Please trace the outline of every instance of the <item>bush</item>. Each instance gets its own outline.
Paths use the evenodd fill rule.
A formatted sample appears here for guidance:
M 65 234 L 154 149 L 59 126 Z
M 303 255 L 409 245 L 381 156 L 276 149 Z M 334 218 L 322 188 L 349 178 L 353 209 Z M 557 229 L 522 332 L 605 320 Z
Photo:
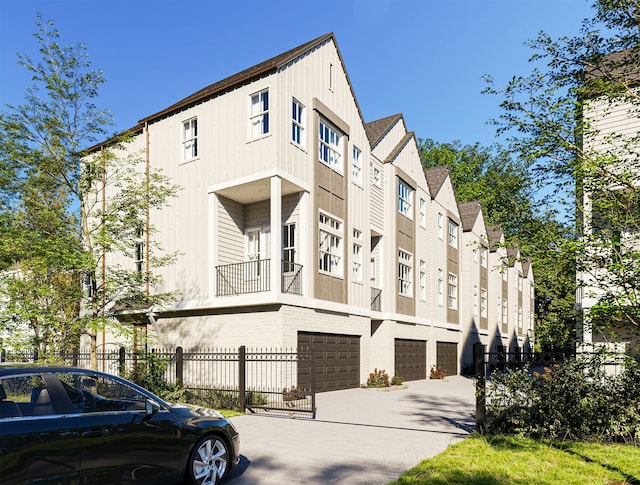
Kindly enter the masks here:
M 403 379 L 399 376 L 396 374 L 392 377 L 391 381 L 391 385 L 395 385 L 394 386 L 403 384 Z
M 383 370 L 378 370 L 376 367 L 373 372 L 370 373 L 368 378 L 366 387 L 371 388 L 378 388 L 389 387 L 390 383 L 389 382 L 389 375 Z
M 636 362 L 628 362 L 619 375 L 607 374 L 604 369 L 602 355 L 587 359 L 583 358 L 573 359 L 533 372 L 526 370 L 495 372 L 487 384 L 487 427 L 489 431 L 519 434 L 537 438 L 640 442 L 640 411 L 637 404 L 640 398 L 640 365 Z
M 431 367 L 430 374 L 430 379 L 444 379 L 446 376 L 446 371 L 439 368 L 441 367 L 435 365 Z

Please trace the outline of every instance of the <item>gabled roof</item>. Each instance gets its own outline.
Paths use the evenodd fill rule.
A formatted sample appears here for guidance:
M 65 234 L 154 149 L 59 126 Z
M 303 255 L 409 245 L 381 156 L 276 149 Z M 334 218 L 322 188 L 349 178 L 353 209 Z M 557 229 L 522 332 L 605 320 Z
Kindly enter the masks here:
M 318 45 L 322 44 L 328 40 L 333 38 L 335 44 L 335 38 L 333 33 L 328 33 L 258 64 L 210 85 L 177 102 L 161 111 L 147 117 L 139 121 L 140 125 L 155 119 L 160 118 L 194 103 L 199 102 L 250 81 L 255 79 L 272 73 L 292 60 Z M 357 102 L 354 94 L 354 100 Z
M 481 204 L 478 200 L 464 203 L 458 203 L 458 209 L 460 214 L 462 225 L 463 231 L 466 232 L 472 230 L 479 215 L 481 211 Z
M 508 260 L 510 265 L 513 265 L 519 258 L 520 251 L 518 248 L 510 247 L 508 248 L 507 249 L 507 254 Z
M 487 236 L 490 248 L 492 252 L 497 249 L 504 235 L 503 231 L 500 225 L 495 225 L 493 226 L 487 226 L 486 228 L 487 232 Z
M 432 198 L 436 197 L 442 186 L 450 173 L 449 167 L 445 165 L 437 167 L 429 168 L 423 168 L 429 191 Z
M 405 135 L 382 163 L 392 163 L 395 159 L 404 148 L 408 144 L 410 140 L 414 140 L 417 148 L 417 142 L 415 142 L 415 136 L 414 132 L 409 132 L 405 134 Z
M 530 272 L 532 266 L 531 263 L 531 259 L 528 257 L 522 258 L 522 263 L 523 277 L 527 278 L 529 275 L 529 270 Z
M 375 147 L 397 122 L 403 119 L 402 114 L 398 113 L 381 119 L 370 122 L 365 124 L 365 129 L 367 137 L 370 143 L 372 151 Z

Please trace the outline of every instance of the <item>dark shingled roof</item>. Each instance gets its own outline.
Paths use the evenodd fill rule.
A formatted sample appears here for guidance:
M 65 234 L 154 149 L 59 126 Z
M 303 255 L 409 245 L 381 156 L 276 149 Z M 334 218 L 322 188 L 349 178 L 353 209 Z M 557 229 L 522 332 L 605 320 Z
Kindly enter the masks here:
M 529 272 L 531 269 L 531 259 L 528 257 L 524 257 L 526 258 L 522 258 L 523 277 L 527 278 L 529 276 Z
M 436 197 L 444 182 L 449 175 L 450 171 L 448 166 L 444 165 L 440 166 L 431 168 L 425 168 L 423 169 L 431 197 L 434 198 Z
M 500 243 L 501 239 L 504 234 L 502 229 L 500 225 L 496 225 L 492 226 L 486 226 L 488 240 L 491 251 L 495 251 Z
M 370 143 L 371 149 L 373 149 L 390 130 L 399 120 L 402 120 L 402 114 L 400 113 L 370 122 L 365 124 L 365 129 L 367 137 Z
M 518 248 L 510 247 L 508 248 L 507 249 L 507 254 L 508 260 L 510 265 L 514 264 L 519 257 L 520 250 Z
M 461 203 L 458 204 L 458 208 L 461 218 L 463 231 L 470 231 L 475 223 L 481 210 L 481 206 L 480 202 L 476 200 L 471 202 Z

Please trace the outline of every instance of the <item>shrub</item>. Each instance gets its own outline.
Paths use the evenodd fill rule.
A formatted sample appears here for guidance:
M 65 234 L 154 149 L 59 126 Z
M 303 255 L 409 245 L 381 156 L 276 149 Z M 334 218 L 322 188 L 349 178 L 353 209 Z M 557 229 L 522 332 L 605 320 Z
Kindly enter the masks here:
M 367 387 L 372 388 L 376 388 L 389 387 L 389 375 L 383 370 L 378 370 L 376 367 L 373 372 L 370 373 L 367 382 Z
M 399 376 L 396 374 L 392 377 L 391 381 L 391 385 L 395 385 L 394 386 L 403 384 L 403 379 Z
M 618 375 L 606 374 L 602 355 L 591 358 L 570 359 L 534 372 L 523 370 L 495 372 L 487 384 L 487 428 L 493 432 L 513 433 L 539 438 L 611 441 L 624 441 L 640 443 L 640 411 L 637 404 L 640 397 L 640 367 L 637 362 L 628 362 Z
M 435 365 L 431 367 L 430 374 L 430 379 L 444 379 L 446 376 L 446 371 L 439 368 L 441 367 Z

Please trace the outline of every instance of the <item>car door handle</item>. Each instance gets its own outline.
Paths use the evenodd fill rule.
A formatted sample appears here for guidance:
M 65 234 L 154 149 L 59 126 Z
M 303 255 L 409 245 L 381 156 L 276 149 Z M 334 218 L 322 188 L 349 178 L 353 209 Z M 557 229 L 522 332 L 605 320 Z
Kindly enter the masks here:
M 82 437 L 88 438 L 103 437 L 107 436 L 109 432 L 108 431 L 107 429 L 95 429 L 97 430 L 92 430 L 86 431 L 82 433 Z

